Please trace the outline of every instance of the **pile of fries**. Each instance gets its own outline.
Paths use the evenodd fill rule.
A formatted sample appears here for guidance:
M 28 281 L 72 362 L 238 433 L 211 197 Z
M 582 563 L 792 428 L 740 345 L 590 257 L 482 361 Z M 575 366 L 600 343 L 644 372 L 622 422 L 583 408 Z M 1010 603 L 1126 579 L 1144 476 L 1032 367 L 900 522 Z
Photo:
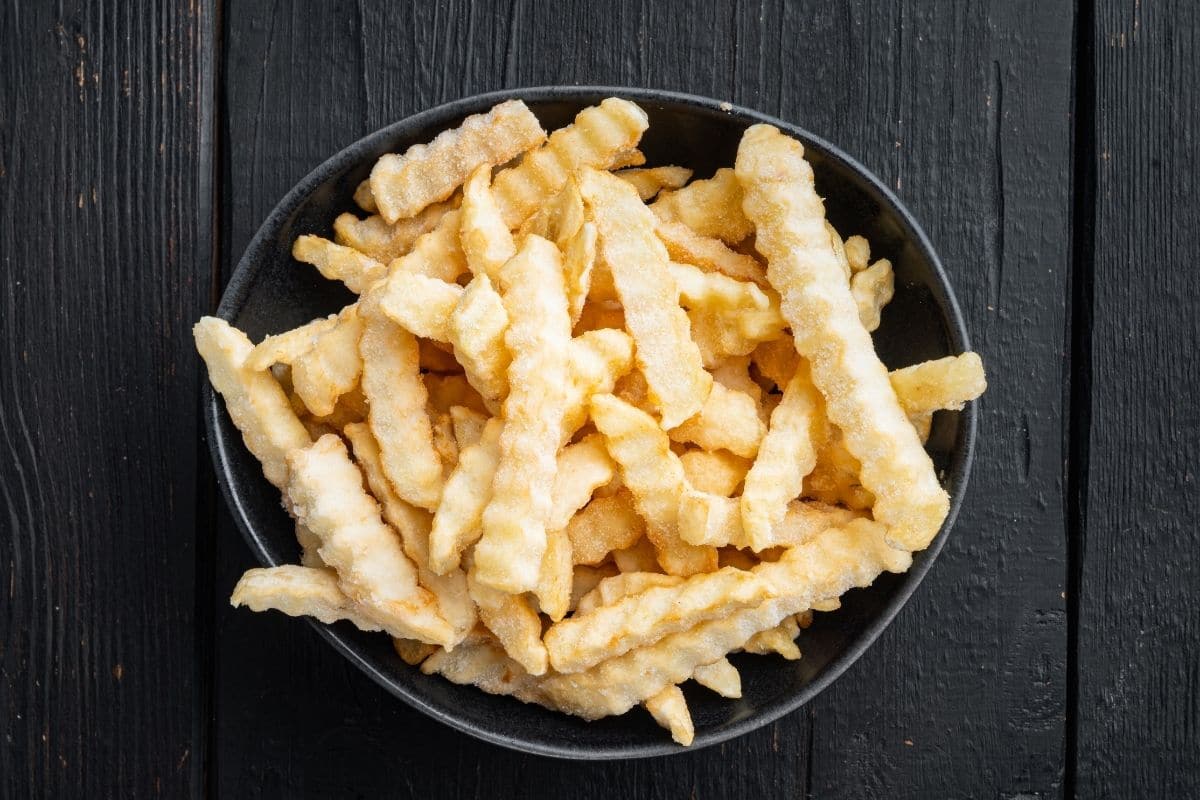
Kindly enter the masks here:
M 638 147 L 648 116 L 634 103 L 610 97 L 549 136 L 523 102 L 508 101 L 405 153 L 384 155 L 354 195 L 367 217 L 344 213 L 333 222 L 334 240 L 305 235 L 295 241 L 294 256 L 360 296 L 340 312 L 252 344 L 242 332 L 211 316 L 195 325 L 196 344 L 232 420 L 295 520 L 301 564 L 247 571 L 234 590 L 232 604 L 338 621 L 392 636 L 399 657 L 427 673 L 593 720 L 643 705 L 680 745 L 692 742 L 693 724 L 679 684 L 692 679 L 727 698 L 741 695 L 739 672 L 725 657 L 736 651 L 800 658 L 796 637 L 817 611 L 833 611 L 845 590 L 869 585 L 882 571 L 902 572 L 939 531 L 949 504 L 923 445 L 935 410 L 961 408 L 986 388 L 981 361 L 973 352 L 887 372 L 870 339 L 893 292 L 893 268 L 858 235 L 844 239 L 829 225 L 801 144 L 766 124 L 746 130 L 733 168 L 698 181 L 682 166 L 646 167 Z

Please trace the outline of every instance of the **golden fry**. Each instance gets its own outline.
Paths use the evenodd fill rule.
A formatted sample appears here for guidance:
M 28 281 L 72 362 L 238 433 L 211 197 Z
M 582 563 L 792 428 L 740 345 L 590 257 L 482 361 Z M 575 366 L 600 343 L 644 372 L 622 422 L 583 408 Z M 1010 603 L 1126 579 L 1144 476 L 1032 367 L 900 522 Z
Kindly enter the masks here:
M 630 186 L 609 174 L 585 169 L 581 179 L 581 192 L 596 225 L 599 236 L 599 253 L 611 272 L 624 309 L 626 324 L 637 344 L 635 357 L 650 386 L 651 398 L 660 408 L 664 428 L 673 428 L 698 412 L 711 387 L 712 378 L 702 367 L 699 351 L 690 337 L 687 316 L 678 306 L 676 288 L 669 270 L 669 261 L 665 249 L 655 236 L 653 217 Z
M 811 362 L 813 382 L 825 398 L 828 417 L 842 430 L 848 450 L 861 462 L 862 485 L 875 495 L 874 517 L 887 526 L 889 539 L 910 551 L 924 549 L 937 533 L 948 511 L 948 494 L 940 487 L 931 461 L 901 409 L 867 332 L 862 326 L 851 292 L 830 246 L 822 203 L 814 188 L 812 168 L 804 159 L 802 146 L 769 125 L 755 125 L 746 131 L 739 148 L 735 171 L 745 191 L 744 209 L 756 228 L 756 248 L 768 257 L 768 278 L 781 295 L 781 309 L 795 336 L 797 350 Z

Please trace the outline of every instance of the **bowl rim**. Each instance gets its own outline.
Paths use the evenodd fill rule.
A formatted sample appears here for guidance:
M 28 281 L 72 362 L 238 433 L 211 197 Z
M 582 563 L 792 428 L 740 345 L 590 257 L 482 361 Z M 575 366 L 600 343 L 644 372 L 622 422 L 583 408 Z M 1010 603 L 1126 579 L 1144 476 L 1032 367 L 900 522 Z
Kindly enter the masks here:
M 771 124 L 854 172 L 872 188 L 905 224 L 919 252 L 928 262 L 943 293 L 948 326 L 948 345 L 955 353 L 971 350 L 966 326 L 952 286 L 934 247 L 912 213 L 878 177 L 842 149 L 798 126 L 768 114 L 725 101 L 687 93 L 659 89 L 596 85 L 560 85 L 504 89 L 458 98 L 401 119 L 352 142 L 311 170 L 276 204 L 246 246 L 223 291 L 215 315 L 229 322 L 243 305 L 257 272 L 258 254 L 276 231 L 318 186 L 334 174 L 362 160 L 362 151 L 376 149 L 389 139 L 415 129 L 477 113 L 505 100 L 520 99 L 529 102 L 577 101 L 592 102 L 609 95 L 646 103 L 663 102 L 709 112 L 720 112 L 747 122 Z M 977 404 L 969 401 L 961 412 L 961 473 L 950 498 L 949 511 L 936 537 L 906 573 L 882 612 L 865 626 L 861 634 L 794 696 L 713 732 L 697 731 L 692 745 L 683 748 L 669 741 L 615 746 L 537 742 L 470 723 L 429 703 L 389 677 L 364 658 L 334 628 L 307 617 L 306 621 L 333 647 L 384 689 L 421 713 L 480 740 L 520 752 L 571 760 L 633 759 L 693 752 L 734 738 L 778 720 L 814 699 L 854 664 L 888 627 L 927 575 L 956 521 L 972 470 L 977 429 Z M 221 405 L 208 380 L 201 380 L 206 435 L 218 485 L 235 522 L 260 565 L 277 566 L 234 490 L 224 439 L 219 428 Z

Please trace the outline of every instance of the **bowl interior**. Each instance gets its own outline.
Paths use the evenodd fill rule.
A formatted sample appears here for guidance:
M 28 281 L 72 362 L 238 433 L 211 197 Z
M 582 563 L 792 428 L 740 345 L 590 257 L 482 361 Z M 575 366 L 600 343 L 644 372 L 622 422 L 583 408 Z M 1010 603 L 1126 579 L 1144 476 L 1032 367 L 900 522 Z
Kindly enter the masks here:
M 304 232 L 332 236 L 332 221 L 340 212 L 353 211 L 352 192 L 381 153 L 405 149 L 512 95 L 523 98 L 548 129 L 567 124 L 580 109 L 614 93 L 635 100 L 648 112 L 651 124 L 642 145 L 650 165 L 679 164 L 693 168 L 699 178 L 733 163 L 741 133 L 748 125 L 763 121 L 774 123 L 804 143 L 831 221 L 845 235 L 860 233 L 870 240 L 873 257 L 889 257 L 896 271 L 896 297 L 884 312 L 875 340 L 881 359 L 892 368 L 963 351 L 967 346 L 961 318 L 949 287 L 926 238 L 894 197 L 856 162 L 806 132 L 754 112 L 719 106 L 716 101 L 644 90 L 567 88 L 514 91 L 470 98 L 412 117 L 357 142 L 308 175 L 275 209 L 243 255 L 217 312 L 256 340 L 339 310 L 355 296 L 290 257 L 293 240 Z M 974 408 L 937 414 L 928 446 L 952 499 L 951 514 L 934 544 L 915 558 L 912 570 L 904 575 L 884 575 L 871 588 L 849 592 L 837 613 L 821 614 L 799 640 L 805 657 L 796 663 L 776 657 L 736 655 L 731 658 L 743 675 L 743 698 L 729 701 L 691 684 L 684 687 L 697 729 L 693 748 L 720 741 L 770 721 L 807 701 L 852 663 L 888 623 L 924 575 L 951 526 L 967 478 L 974 430 Z M 532 752 L 576 758 L 647 756 L 680 751 L 642 710 L 591 723 L 426 676 L 398 659 L 384 635 L 361 633 L 346 623 L 316 628 L 381 685 L 432 716 L 489 741 Z M 222 403 L 206 388 L 206 414 L 219 483 L 243 533 L 263 564 L 295 563 L 299 558 L 292 524 L 226 414 Z

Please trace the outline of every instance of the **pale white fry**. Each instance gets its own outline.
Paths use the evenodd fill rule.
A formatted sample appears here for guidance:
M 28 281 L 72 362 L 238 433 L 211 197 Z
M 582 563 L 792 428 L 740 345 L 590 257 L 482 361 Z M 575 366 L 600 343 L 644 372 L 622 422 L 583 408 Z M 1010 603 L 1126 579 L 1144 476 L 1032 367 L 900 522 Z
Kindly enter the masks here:
M 361 219 L 352 213 L 343 213 L 336 218 L 333 225 L 335 243 L 350 247 L 383 264 L 387 264 L 411 251 L 417 239 L 435 228 L 440 222 L 443 216 L 457 207 L 457 202 L 451 201 L 429 206 L 416 216 L 399 220 L 392 225 L 377 214 Z
M 890 372 L 889 379 L 903 409 L 910 417 L 930 413 L 939 410 L 961 410 L 967 402 L 978 398 L 987 387 L 986 379 L 981 359 L 975 352 L 967 352 L 962 354 L 920 363 Z
M 701 354 L 703 366 L 712 369 L 731 357 L 740 357 L 751 353 L 762 342 L 783 338 L 786 324 L 775 308 L 764 310 L 745 310 L 734 313 L 710 310 L 698 307 L 687 310 L 692 337 Z
M 569 612 L 573 577 L 573 565 L 570 539 L 565 529 L 549 529 L 546 534 L 547 542 L 539 573 L 538 582 L 534 592 L 541 612 L 556 621 L 561 619 Z
M 538 613 L 526 594 L 511 594 L 497 590 L 479 581 L 474 564 L 468 568 L 468 580 L 471 596 L 477 605 L 480 619 L 499 641 L 508 655 L 518 662 L 524 670 L 535 676 L 545 674 L 548 664 L 547 652 L 541 640 L 542 624 Z
M 590 290 L 596 259 L 598 235 L 595 225 L 586 221 L 562 246 L 568 303 L 572 324 L 577 323 L 581 317 Z
M 486 274 L 477 274 L 462 293 L 450 316 L 448 328 L 449 341 L 454 345 L 455 355 L 463 367 L 466 378 L 486 402 L 497 403 L 503 400 L 508 391 L 507 371 L 511 362 L 511 355 L 503 339 L 510 322 L 501 297 Z
M 610 271 L 624 310 L 625 322 L 636 344 L 635 359 L 648 381 L 651 397 L 660 409 L 663 426 L 669 429 L 677 426 L 699 411 L 712 385 L 712 377 L 704 371 L 699 351 L 689 335 L 690 328 L 687 316 L 677 303 L 677 290 L 670 272 L 666 250 L 654 234 L 654 218 L 629 185 L 607 173 L 586 169 L 581 176 L 581 193 L 598 231 L 598 254 Z
M 752 379 L 749 373 L 750 356 L 748 355 L 727 358 L 711 370 L 715 381 L 729 389 L 742 392 L 752 397 L 756 403 L 761 401 L 762 395 L 762 387 Z
M 434 515 L 430 540 L 430 564 L 435 573 L 444 574 L 459 565 L 463 551 L 477 540 L 482 533 L 482 517 L 484 509 L 491 498 L 493 481 L 500 458 L 500 438 L 504 424 L 500 418 L 491 418 L 486 423 L 477 443 L 463 448 L 460 452 L 457 466 L 446 481 L 441 502 Z
M 465 291 L 459 285 L 420 274 L 399 271 L 393 273 L 381 287 L 376 297 L 379 309 L 390 319 L 414 335 L 441 342 L 450 342 L 451 316 Z
M 656 572 L 661 569 L 658 559 L 658 551 L 649 538 L 643 536 L 632 545 L 623 549 L 613 550 L 611 554 L 613 561 L 621 573 L 644 572 Z
M 485 415 L 466 407 L 460 406 L 450 406 L 449 413 L 451 418 L 454 436 L 460 452 L 460 460 L 462 451 L 475 444 L 481 439 L 484 428 L 489 418 Z
M 689 485 L 699 491 L 727 497 L 731 497 L 744 479 L 752 462 L 723 450 L 710 451 L 699 449 L 691 449 L 679 456 Z
M 726 618 L 707 621 L 687 631 L 669 635 L 650 646 L 636 649 L 579 673 L 565 674 L 550 673 L 542 678 L 539 685 L 544 700 L 563 710 L 590 720 L 623 712 L 666 687 L 690 679 L 697 667 L 715 662 L 730 651 L 742 646 L 754 634 L 777 625 L 784 617 L 803 611 L 817 601 L 842 594 L 850 588 L 867 586 L 883 571 L 902 572 L 911 564 L 911 554 L 888 546 L 881 525 L 860 519 L 844 529 L 830 529 L 810 543 L 787 550 L 779 561 L 756 567 L 756 574 L 773 584 L 777 595 L 758 606 L 738 612 Z
M 635 508 L 628 490 L 622 489 L 612 496 L 595 498 L 570 519 L 565 528 L 572 546 L 572 557 L 575 564 L 597 565 L 604 561 L 610 552 L 633 546 L 645 534 L 645 524 Z
M 491 172 L 490 167 L 484 166 L 476 170 L 464 184 L 460 235 L 461 245 L 469 268 L 475 276 L 484 276 L 493 281 L 498 281 L 500 268 L 516 253 L 516 245 L 512 235 L 500 212 L 490 188 Z
M 673 741 L 684 746 L 690 745 L 694 739 L 694 725 L 683 694 L 678 686 L 673 685 L 665 688 L 655 695 L 645 700 L 644 704 L 658 724 L 670 731 Z
M 448 412 L 433 411 L 430 413 L 431 429 L 435 450 L 438 454 L 443 468 L 443 480 L 447 477 L 457 464 L 458 456 L 458 446 L 453 434 L 452 422 Z
M 245 606 L 256 612 L 276 610 L 293 617 L 310 616 L 326 624 L 345 620 L 365 631 L 381 631 L 381 625 L 359 611 L 351 600 L 339 588 L 336 573 L 331 569 L 322 569 L 291 565 L 282 565 L 276 567 L 251 569 L 244 573 L 234 588 L 230 601 L 233 607 Z
M 847 449 L 860 461 L 862 485 L 875 496 L 874 517 L 886 526 L 891 541 L 912 551 L 925 548 L 937 533 L 948 511 L 949 497 L 939 484 L 930 459 L 899 405 L 884 368 L 860 319 L 848 286 L 830 246 L 822 203 L 816 192 L 811 166 L 804 159 L 802 145 L 768 125 L 756 125 L 746 130 L 739 148 L 735 169 L 745 191 L 744 209 L 756 228 L 756 248 L 768 258 L 768 278 L 781 295 L 781 310 L 794 334 L 797 350 L 811 362 L 813 383 L 825 397 L 827 417 L 844 433 Z
M 209 378 L 214 388 L 224 399 L 230 418 L 241 433 L 248 449 L 261 463 L 265 477 L 278 488 L 284 489 L 288 481 L 287 452 L 306 447 L 312 443 L 305 428 L 296 415 L 285 393 L 271 372 L 247 369 L 245 362 L 253 347 L 246 335 L 219 318 L 204 317 L 192 328 L 197 349 L 207 366 Z
M 387 276 L 399 274 L 418 274 L 452 283 L 468 270 L 466 259 L 461 247 L 460 234 L 462 214 L 461 209 L 453 209 L 442 215 L 435 226 L 418 237 L 409 251 L 388 264 Z
M 764 265 L 752 256 L 737 252 L 726 245 L 719 239 L 701 236 L 685 224 L 678 222 L 666 221 L 660 218 L 656 224 L 656 233 L 673 261 L 696 266 L 708 272 L 716 272 L 738 280 L 752 282 L 762 287 L 768 286 Z
M 565 445 L 587 421 L 589 412 L 589 398 L 594 394 L 611 392 L 619 379 L 633 367 L 633 342 L 627 333 L 613 329 L 601 329 L 584 333 L 569 342 L 569 379 L 566 386 L 566 399 L 560 444 Z
M 650 207 L 659 218 L 665 221 L 684 223 L 699 235 L 719 239 L 728 244 L 737 244 L 754 232 L 753 226 L 743 211 L 743 190 L 733 169 L 721 168 L 710 179 L 694 181 L 679 190 L 661 193 L 658 198 Z
M 321 539 L 320 556 L 337 571 L 340 589 L 391 635 L 451 646 L 456 633 L 438 612 L 434 595 L 418 585 L 416 569 L 404 551 L 397 534 L 381 520 L 379 505 L 364 491 L 362 475 L 351 460 L 340 438 L 328 434 L 308 448 L 293 450 L 288 456 L 290 475 L 286 496 L 294 516 Z
M 371 192 L 369 178 L 361 181 L 357 185 L 353 194 L 354 201 L 362 210 L 372 214 L 376 213 L 378 209 L 373 196 Z
M 462 374 L 444 375 L 425 373 L 422 377 L 428 393 L 428 405 L 430 409 L 448 413 L 452 406 L 463 406 L 481 414 L 492 415 L 492 409 L 488 408 L 483 399 Z
M 748 310 L 762 311 L 771 308 L 771 303 L 766 293 L 753 282 L 735 279 L 717 272 L 706 272 L 694 266 L 673 262 L 668 266 L 679 292 L 680 303 L 687 308 L 697 308 L 710 312 L 740 312 Z
M 625 168 L 642 166 L 647 162 L 644 153 L 639 149 L 635 147 L 631 147 L 623 150 L 614 155 L 608 167 L 609 170 L 620 170 Z
M 710 664 L 697 667 L 693 675 L 695 681 L 725 698 L 736 699 L 742 696 L 741 680 L 738 670 L 724 657 Z
M 510 229 L 516 229 L 550 197 L 559 192 L 573 174 L 582 168 L 609 169 L 636 145 L 648 125 L 648 116 L 635 104 L 619 98 L 607 98 L 598 105 L 582 110 L 570 125 L 553 132 L 543 146 L 526 154 L 518 165 L 498 172 L 493 182 L 493 191 L 503 219 Z
M 310 348 L 296 356 L 290 363 L 294 390 L 312 415 L 322 417 L 333 414 L 339 398 L 358 386 L 362 369 L 358 346 L 363 328 L 356 306 L 350 305 L 337 316 L 335 325 L 317 334 Z
M 781 391 L 790 381 L 800 362 L 800 356 L 796 351 L 794 342 L 790 338 L 763 342 L 757 345 L 751 356 L 751 360 L 758 371 Z
M 725 568 L 714 572 L 694 575 L 675 586 L 654 587 L 583 614 L 576 615 L 550 626 L 543 638 L 552 666 L 560 673 L 579 672 L 605 660 L 651 644 L 670 634 L 685 631 L 705 621 L 726 616 L 739 610 L 756 606 L 768 599 L 771 586 L 752 573 L 732 568 Z
M 578 232 L 585 222 L 584 208 L 577 181 L 569 177 L 560 190 L 538 207 L 520 226 L 519 234 L 521 238 L 530 235 L 537 235 L 555 243 L 562 250 L 568 241 Z
M 339 319 L 339 314 L 332 314 L 327 317 L 318 318 L 296 328 L 276 334 L 266 336 L 259 344 L 254 346 L 246 358 L 243 366 L 250 370 L 267 370 L 278 364 L 291 365 L 293 361 L 310 350 L 321 336 L 337 326 Z M 289 368 L 287 380 L 291 383 L 291 373 Z
M 869 242 L 863 237 L 859 235 L 854 235 L 847 238 L 843 245 L 844 253 L 852 272 L 858 272 L 868 268 L 870 256 L 870 249 Z
M 518 99 L 499 104 L 486 113 L 469 116 L 455 129 L 444 131 L 427 144 L 415 144 L 402 154 L 386 154 L 379 159 L 370 175 L 371 193 L 381 215 L 390 223 L 417 214 L 428 205 L 447 199 L 479 165 L 499 166 L 543 142 L 546 134 L 531 111 Z
M 686 575 L 714 570 L 716 563 L 715 549 L 690 545 L 680 537 L 678 526 L 678 499 L 687 486 L 680 459 L 671 451 L 669 438 L 648 414 L 610 395 L 594 395 L 591 400 L 591 416 L 598 430 L 604 435 L 609 452 L 620 468 L 621 478 L 632 494 L 637 508 L 647 522 L 647 535 L 657 549 L 659 562 L 668 573 Z
M 571 612 L 577 609 L 582 598 L 589 594 L 603 579 L 617 574 L 617 567 L 611 563 L 605 563 L 598 566 L 576 565 L 573 570 L 570 608 Z
M 501 270 L 501 286 L 509 323 L 504 342 L 513 357 L 508 372 L 509 392 L 503 403 L 504 428 L 500 441 L 501 458 L 493 483 L 492 499 L 483 513 L 483 534 L 475 548 L 475 566 L 479 582 L 509 593 L 529 592 L 537 586 L 541 563 L 546 547 L 546 524 L 552 509 L 552 491 L 566 408 L 569 373 L 570 324 L 559 252 L 553 244 L 537 236 L 528 236 L 517 254 Z
M 437 509 L 442 487 L 442 462 L 434 446 L 431 422 L 426 411 L 428 394 L 419 372 L 418 344 L 414 336 L 376 310 L 363 309 L 364 329 L 359 345 L 363 362 L 362 387 L 369 404 L 368 424 L 380 448 L 384 471 L 399 496 L 406 501 L 427 509 Z
M 688 579 L 680 576 L 673 576 L 655 572 L 636 572 L 622 572 L 614 576 L 601 580 L 595 588 L 581 599 L 577 608 L 577 615 L 589 614 L 603 606 L 610 606 L 627 597 L 658 587 L 676 587 Z
M 301 523 L 295 522 L 295 534 L 301 549 L 300 561 L 302 566 L 314 568 L 322 568 L 327 566 L 321 558 L 319 553 L 320 543 L 320 538 Z
M 613 479 L 615 466 L 605 446 L 603 437 L 598 434 L 591 434 L 574 444 L 568 445 L 558 454 L 556 473 L 553 485 L 551 511 L 547 519 L 547 527 L 551 529 L 564 529 L 576 513 L 588 503 L 595 489 L 608 483 Z
M 882 310 L 894 297 L 894 278 L 891 263 L 886 259 L 881 259 L 870 267 L 854 274 L 850 280 L 850 288 L 858 310 L 859 318 L 866 330 L 870 332 L 879 328 Z
M 759 632 L 749 639 L 743 649 L 746 653 L 761 654 L 777 654 L 788 660 L 798 660 L 802 657 L 795 640 L 799 633 L 799 628 L 794 615 L 784 618 L 778 625 Z
M 356 460 L 366 479 L 368 488 L 380 504 L 384 520 L 399 533 L 405 553 L 417 568 L 418 582 L 435 596 L 441 616 L 454 628 L 456 641 L 465 637 L 475 625 L 477 617 L 474 604 L 469 595 L 465 572 L 456 568 L 438 574 L 432 570 L 430 560 L 431 515 L 423 509 L 419 509 L 405 502 L 396 495 L 383 471 L 379 447 L 366 424 L 360 423 L 346 426 L 343 433 L 350 442 Z
M 361 294 L 386 275 L 387 269 L 384 264 L 355 249 L 338 244 L 314 235 L 300 235 L 293 244 L 292 255 L 297 260 L 314 266 L 325 278 L 342 282 L 354 293 Z
M 830 245 L 847 281 L 850 281 L 852 277 L 852 271 L 847 258 L 844 247 L 844 243 L 840 235 L 834 226 L 826 220 L 825 227 L 830 239 Z
M 662 189 L 678 189 L 684 186 L 692 176 L 692 170 L 678 166 L 663 166 L 650 168 L 627 168 L 614 173 L 618 177 L 633 185 L 643 203 L 653 199 Z
M 568 524 L 577 511 L 588 503 L 595 489 L 610 482 L 614 473 L 614 465 L 604 446 L 602 437 L 594 433 L 575 444 L 567 446 L 558 454 L 557 469 L 552 492 L 552 507 L 547 523 L 547 548 L 543 558 L 536 593 L 541 610 L 553 620 L 561 620 L 570 608 L 573 568 L 572 542 L 568 529 Z
M 489 694 L 511 696 L 523 702 L 540 704 L 551 708 L 537 690 L 539 678 L 531 675 L 515 660 L 508 655 L 500 644 L 491 636 L 474 638 L 457 646 L 451 651 L 439 649 L 423 661 L 420 666 L 421 671 L 427 675 L 439 675 L 456 684 L 472 685 Z
M 783 399 L 771 414 L 769 427 L 760 447 L 757 457 L 746 476 L 741 501 L 741 515 L 747 542 L 754 551 L 765 549 L 774 529 L 783 521 L 790 500 L 801 494 L 804 478 L 814 469 L 816 458 L 812 430 L 821 402 L 811 381 L 807 365 L 801 364 L 784 390 Z
M 759 416 L 757 404 L 751 396 L 739 391 L 728 389 L 720 383 L 714 383 L 708 396 L 698 413 L 680 425 L 668 431 L 669 438 L 678 442 L 692 442 L 708 450 L 724 449 L 744 458 L 754 458 L 768 429 Z

